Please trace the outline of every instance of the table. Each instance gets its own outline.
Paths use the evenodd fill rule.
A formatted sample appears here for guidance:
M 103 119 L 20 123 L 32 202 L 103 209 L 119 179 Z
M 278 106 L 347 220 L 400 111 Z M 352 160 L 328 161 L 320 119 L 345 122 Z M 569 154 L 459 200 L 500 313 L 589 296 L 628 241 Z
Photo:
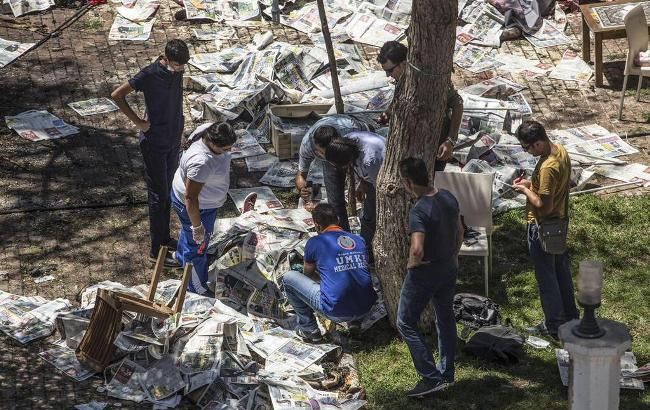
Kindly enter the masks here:
M 590 32 L 594 33 L 595 59 L 595 82 L 598 87 L 603 86 L 603 68 L 602 41 L 606 39 L 626 38 L 626 32 L 623 18 L 627 8 L 632 7 L 638 3 L 642 3 L 646 12 L 646 16 L 650 16 L 650 1 L 646 0 L 617 0 L 612 2 L 602 3 L 583 4 L 579 6 L 582 14 L 582 47 L 583 59 L 586 63 L 591 61 L 591 55 Z

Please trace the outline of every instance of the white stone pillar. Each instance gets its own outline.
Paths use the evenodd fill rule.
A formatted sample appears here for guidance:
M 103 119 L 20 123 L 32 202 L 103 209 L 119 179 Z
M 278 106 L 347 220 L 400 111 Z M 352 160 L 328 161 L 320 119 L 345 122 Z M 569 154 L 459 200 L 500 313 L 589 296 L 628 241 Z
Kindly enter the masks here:
M 613 410 L 619 408 L 620 375 L 620 359 L 623 353 L 631 347 L 631 339 L 627 327 L 621 323 L 604 319 L 597 319 L 600 327 L 605 330 L 605 334 L 600 338 L 592 339 L 581 338 L 573 334 L 572 330 L 580 321 L 576 320 L 566 323 L 559 328 L 559 336 L 569 354 L 570 360 L 569 383 L 569 409 L 574 410 Z

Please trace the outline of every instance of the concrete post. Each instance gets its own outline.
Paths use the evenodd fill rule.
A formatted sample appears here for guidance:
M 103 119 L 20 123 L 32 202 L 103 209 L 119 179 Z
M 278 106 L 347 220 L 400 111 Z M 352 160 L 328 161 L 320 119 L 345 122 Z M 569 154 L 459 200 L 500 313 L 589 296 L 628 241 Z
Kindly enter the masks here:
M 631 339 L 627 327 L 621 323 L 605 319 L 598 319 L 599 326 L 606 332 L 601 338 L 592 339 L 580 338 L 572 333 L 571 329 L 579 324 L 580 320 L 574 320 L 563 325 L 559 329 L 559 336 L 569 354 L 570 360 L 569 383 L 569 409 L 574 410 L 609 410 L 618 409 L 619 405 L 620 375 L 620 359 L 623 353 L 631 347 Z

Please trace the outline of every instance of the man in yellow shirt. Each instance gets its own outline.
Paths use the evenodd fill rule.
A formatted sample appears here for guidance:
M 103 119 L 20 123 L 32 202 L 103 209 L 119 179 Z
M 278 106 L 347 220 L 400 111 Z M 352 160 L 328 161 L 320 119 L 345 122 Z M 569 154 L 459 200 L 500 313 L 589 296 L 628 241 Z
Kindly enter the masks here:
M 542 333 L 557 338 L 558 327 L 565 322 L 577 318 L 579 314 L 576 306 L 568 251 L 558 255 L 545 252 L 542 247 L 539 236 L 539 225 L 547 218 L 568 218 L 568 200 L 571 170 L 570 160 L 567 152 L 563 146 L 550 141 L 543 126 L 537 121 L 526 121 L 516 129 L 515 135 L 524 149 L 532 155 L 540 158 L 533 173 L 531 180 L 516 180 L 514 186 L 517 191 L 527 196 L 528 243 L 529 251 L 534 265 L 545 321 L 534 329 Z

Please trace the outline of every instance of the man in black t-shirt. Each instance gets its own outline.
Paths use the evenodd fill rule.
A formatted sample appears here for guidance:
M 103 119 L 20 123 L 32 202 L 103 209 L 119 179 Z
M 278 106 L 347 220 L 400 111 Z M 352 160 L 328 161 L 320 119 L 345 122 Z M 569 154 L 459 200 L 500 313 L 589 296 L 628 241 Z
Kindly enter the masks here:
M 400 162 L 399 169 L 406 190 L 418 199 L 409 214 L 410 250 L 406 276 L 402 285 L 396 323 L 399 333 L 408 346 L 416 369 L 422 378 L 415 387 L 406 394 L 411 397 L 421 397 L 446 388 L 454 381 L 454 362 L 456 339 L 456 330 L 453 303 L 458 266 L 457 258 L 463 238 L 463 226 L 460 220 L 458 201 L 448 190 L 438 190 L 429 184 L 429 175 L 425 162 L 418 158 L 407 158 Z M 417 326 L 421 315 L 431 299 L 435 310 L 435 314 L 440 362 L 437 367 L 432 354 Z
M 140 145 L 145 167 L 145 180 L 147 185 L 151 242 L 150 257 L 153 261 L 157 257 L 160 246 L 166 245 L 175 250 L 177 242 L 171 238 L 169 230 L 171 205 L 170 196 L 171 184 L 178 165 L 179 152 L 184 123 L 182 103 L 182 82 L 184 66 L 189 61 L 189 50 L 182 40 L 175 39 L 167 42 L 164 55 L 159 57 L 155 62 L 144 68 L 131 79 L 114 90 L 111 96 L 121 110 L 134 124 L 139 131 Z M 141 91 L 144 95 L 146 108 L 145 117 L 141 118 L 135 113 L 126 101 L 125 96 L 134 91 Z M 165 261 L 165 267 L 181 267 L 171 253 L 167 253 Z

